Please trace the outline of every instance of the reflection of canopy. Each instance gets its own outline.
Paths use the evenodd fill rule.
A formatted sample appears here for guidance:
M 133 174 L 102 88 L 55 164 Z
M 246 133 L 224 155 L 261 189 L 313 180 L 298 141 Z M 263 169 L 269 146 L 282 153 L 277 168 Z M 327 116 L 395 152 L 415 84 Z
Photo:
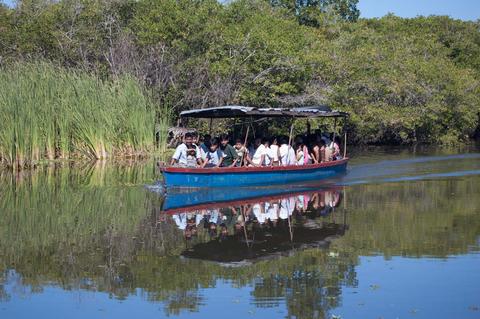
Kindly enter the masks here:
M 182 252 L 182 256 L 189 258 L 218 262 L 227 265 L 232 263 L 245 262 L 254 262 L 277 257 L 289 255 L 296 251 L 311 248 L 325 248 L 329 246 L 331 241 L 345 234 L 347 226 L 343 224 L 328 223 L 324 223 L 323 227 L 311 228 L 303 227 L 295 229 L 295 235 L 292 239 L 288 230 L 288 225 L 283 225 L 268 231 L 262 230 L 257 231 L 250 247 L 247 247 L 245 241 L 240 237 L 233 235 L 228 236 L 221 241 L 216 239 L 205 243 L 200 243 Z
M 325 117 L 347 117 L 349 113 L 333 110 L 329 107 L 325 105 L 321 105 L 317 106 L 311 106 L 295 108 L 262 108 L 243 106 L 225 106 L 188 110 L 180 113 L 180 117 L 200 118 L 241 118 L 248 117 L 253 118 L 276 117 L 297 117 L 302 118 Z

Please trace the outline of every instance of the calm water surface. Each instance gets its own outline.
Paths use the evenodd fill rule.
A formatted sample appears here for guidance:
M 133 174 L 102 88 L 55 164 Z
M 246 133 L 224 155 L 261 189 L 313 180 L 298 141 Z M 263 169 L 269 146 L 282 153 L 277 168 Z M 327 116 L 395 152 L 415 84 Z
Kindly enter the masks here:
M 297 185 L 293 187 L 220 191 L 232 195 L 235 201 L 210 203 L 220 195 L 216 192 L 174 193 L 164 196 L 155 181 L 159 178 L 152 163 L 136 164 L 104 164 L 50 168 L 14 175 L 0 170 L 0 318 L 254 318 L 480 318 L 480 149 L 472 147 L 460 150 L 380 148 L 354 151 L 347 175 L 318 185 Z

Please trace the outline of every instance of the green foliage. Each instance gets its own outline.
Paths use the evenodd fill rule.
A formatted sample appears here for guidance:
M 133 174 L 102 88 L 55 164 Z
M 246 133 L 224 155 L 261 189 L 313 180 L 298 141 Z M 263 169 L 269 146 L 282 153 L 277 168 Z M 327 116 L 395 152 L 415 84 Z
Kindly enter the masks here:
M 337 108 L 353 112 L 349 128 L 352 143 L 448 143 L 467 140 L 479 131 L 480 95 L 480 23 L 456 20 L 441 16 L 421 17 L 405 19 L 390 15 L 380 19 L 360 19 L 356 0 L 322 0 L 294 1 L 236 0 L 222 4 L 214 0 L 116 1 L 64 0 L 57 2 L 38 0 L 23 0 L 13 9 L 0 7 L 0 63 L 8 65 L 14 61 L 46 59 L 63 66 L 78 68 L 105 79 L 115 79 L 125 74 L 137 78 L 159 106 L 155 110 L 157 120 L 175 118 L 181 110 L 196 107 L 239 103 L 262 106 L 283 106 L 317 104 L 331 104 Z
M 154 134 L 155 114 L 151 102 L 143 93 L 137 82 L 128 76 L 122 77 L 113 82 L 105 82 L 83 72 L 73 72 L 44 63 L 29 64 L 17 63 L 0 71 L 0 84 L 3 89 L 0 93 L 0 120 L 3 124 L 0 128 L 0 160 L 10 166 L 20 167 L 29 166 L 43 159 L 66 158 L 81 156 L 97 159 L 110 157 L 116 153 L 127 155 L 139 155 L 152 149 L 154 145 Z

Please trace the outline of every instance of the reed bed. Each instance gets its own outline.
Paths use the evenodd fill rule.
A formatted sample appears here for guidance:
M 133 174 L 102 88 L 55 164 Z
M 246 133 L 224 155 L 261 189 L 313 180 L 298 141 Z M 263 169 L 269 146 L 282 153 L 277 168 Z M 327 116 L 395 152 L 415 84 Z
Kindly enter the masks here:
M 9 166 L 19 168 L 32 166 L 42 160 L 81 158 L 102 159 L 118 156 L 142 156 L 154 150 L 156 127 L 168 126 L 168 117 L 156 112 L 153 102 L 144 92 L 136 80 L 128 76 L 123 76 L 113 81 L 103 81 L 96 77 L 81 71 L 68 70 L 45 63 L 19 63 L 0 69 L 0 162 Z

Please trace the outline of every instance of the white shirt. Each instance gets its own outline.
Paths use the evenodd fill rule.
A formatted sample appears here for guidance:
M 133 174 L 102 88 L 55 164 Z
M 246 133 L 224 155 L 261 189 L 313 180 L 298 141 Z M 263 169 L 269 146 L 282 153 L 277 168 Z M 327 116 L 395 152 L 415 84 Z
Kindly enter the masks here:
M 261 165 L 264 163 L 261 163 L 261 158 L 263 155 L 267 155 L 267 149 L 262 143 L 255 151 L 252 158 L 252 162 L 256 165 Z
M 278 152 L 279 146 L 277 145 L 270 145 L 270 152 L 272 156 L 274 162 L 277 162 L 279 160 L 278 156 Z
M 278 210 L 279 208 L 277 203 L 273 203 L 275 204 L 269 204 L 267 209 L 267 203 L 266 206 L 266 210 L 268 218 L 272 221 L 277 220 L 278 218 Z
M 178 163 L 183 165 L 187 165 L 187 151 L 188 149 L 186 144 L 184 143 L 183 143 L 178 146 L 177 147 L 172 158 L 178 161 Z M 194 145 L 196 152 L 196 159 L 199 159 L 200 157 L 200 153 L 198 147 Z
M 303 150 L 299 150 L 297 154 L 298 158 L 297 163 L 297 165 L 304 165 L 305 157 L 304 159 L 304 154 Z
M 292 147 L 287 145 L 288 144 L 282 144 L 280 147 L 279 151 L 280 153 L 280 163 L 283 165 L 293 165 L 296 163 L 295 154 L 295 153 Z
M 259 203 L 257 203 L 253 205 L 252 210 L 259 223 L 261 224 L 265 223 L 266 219 L 266 215 L 262 212 L 261 204 Z
M 279 217 L 282 219 L 287 219 L 293 213 L 295 204 L 295 200 L 292 196 L 291 198 L 285 198 L 281 200 L 281 203 L 279 213 Z
M 208 211 L 208 215 L 210 215 L 209 222 L 212 223 L 218 223 L 219 221 L 219 217 L 220 215 L 218 209 L 209 209 Z
M 176 214 L 172 216 L 172 218 L 175 222 L 177 226 L 180 230 L 185 230 L 187 223 L 187 218 L 186 213 L 182 213 L 180 214 Z

